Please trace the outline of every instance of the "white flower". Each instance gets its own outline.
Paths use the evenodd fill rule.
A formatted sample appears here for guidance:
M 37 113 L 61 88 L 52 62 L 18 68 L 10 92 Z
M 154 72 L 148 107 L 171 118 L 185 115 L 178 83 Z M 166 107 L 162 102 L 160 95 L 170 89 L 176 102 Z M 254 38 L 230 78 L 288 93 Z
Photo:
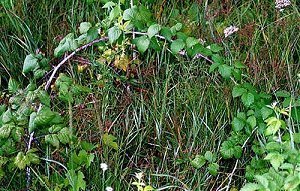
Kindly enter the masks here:
M 105 191 L 113 191 L 113 188 L 111 187 L 106 187 Z
M 135 173 L 135 177 L 139 180 L 141 180 L 143 176 L 143 172 L 139 172 L 141 173 Z
M 235 26 L 232 26 L 232 25 L 224 29 L 224 32 L 225 38 L 231 35 L 239 30 L 239 28 Z
M 108 169 L 108 165 L 106 163 L 102 163 L 101 162 L 100 167 L 103 171 L 104 172 Z
M 279 11 L 283 11 L 285 7 L 292 5 L 291 4 L 290 0 L 276 0 L 275 3 L 275 8 L 279 9 Z
M 179 54 L 179 55 L 183 56 L 186 55 L 186 50 L 183 49 L 178 52 Z

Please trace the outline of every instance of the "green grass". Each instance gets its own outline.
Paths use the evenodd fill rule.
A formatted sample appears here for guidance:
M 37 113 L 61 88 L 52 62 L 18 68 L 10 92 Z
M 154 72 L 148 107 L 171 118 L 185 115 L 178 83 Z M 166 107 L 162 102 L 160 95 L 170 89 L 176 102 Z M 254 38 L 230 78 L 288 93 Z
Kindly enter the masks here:
M 209 64 L 203 61 L 176 61 L 167 50 L 163 50 L 159 53 L 149 52 L 144 58 L 133 81 L 122 81 L 118 84 L 112 82 L 118 77 L 111 67 L 101 66 L 91 68 L 84 74 L 77 73 L 76 66 L 71 64 L 64 69 L 81 84 L 93 87 L 92 99 L 85 99 L 83 110 L 78 107 L 73 108 L 74 125 L 82 139 L 97 143 L 101 142 L 101 134 L 106 131 L 115 136 L 120 147 L 118 151 L 100 147 L 97 149 L 96 156 L 91 168 L 85 172 L 89 190 L 102 190 L 107 186 L 111 186 L 116 190 L 134 190 L 131 184 L 135 180 L 134 172 L 145 172 L 145 181 L 154 187 L 163 190 L 214 190 L 222 184 L 226 185 L 226 178 L 233 168 L 235 161 L 220 160 L 220 173 L 217 177 L 210 176 L 207 169 L 195 170 L 188 162 L 198 154 L 203 154 L 207 151 L 217 152 L 230 131 L 232 118 L 241 107 L 231 96 L 231 88 L 228 82 L 223 80 L 217 75 L 208 73 Z M 299 72 L 300 36 L 298 23 L 300 14 L 297 6 L 290 7 L 283 13 L 275 12 L 273 0 L 263 3 L 259 1 L 243 1 L 239 3 L 229 3 L 221 6 L 219 2 L 195 1 L 193 7 L 202 2 L 197 9 L 191 9 L 191 1 L 187 2 L 171 0 L 164 4 L 164 10 L 158 20 L 164 24 L 179 21 L 185 24 L 185 31 L 209 42 L 222 43 L 225 48 L 226 57 L 231 61 L 240 60 L 249 67 L 249 80 L 266 92 L 273 92 L 278 89 L 283 89 L 293 93 L 293 95 L 299 95 L 299 83 L 296 76 Z M 78 24 L 83 21 L 95 23 L 103 18 L 102 4 L 99 0 L 89 4 L 84 1 L 73 0 L 67 1 L 52 1 L 44 0 L 36 2 L 18 0 L 12 9 L 0 8 L 0 52 L 0 90 L 6 89 L 10 77 L 24 83 L 29 80 L 21 74 L 23 61 L 26 55 L 39 49 L 51 58 L 60 37 L 77 30 Z M 25 182 L 17 174 L 11 178 L 5 178 L 2 188 L 17 190 L 25 187 Z M 110 82 L 102 88 L 90 83 L 89 75 L 100 74 Z M 223 38 L 222 29 L 231 24 L 237 25 L 240 29 L 238 33 L 227 39 Z M 241 165 L 234 177 L 232 185 L 238 188 L 243 184 L 244 166 Z M 94 63 L 97 58 L 97 53 L 91 50 L 81 55 Z M 146 4 L 157 13 L 160 9 L 161 1 Z M 104 179 L 100 167 L 104 161 L 109 167 Z M 58 104 L 53 106 L 59 111 L 67 110 Z M 36 190 L 40 182 L 35 178 L 34 182 Z M 54 58 L 51 63 L 58 63 Z

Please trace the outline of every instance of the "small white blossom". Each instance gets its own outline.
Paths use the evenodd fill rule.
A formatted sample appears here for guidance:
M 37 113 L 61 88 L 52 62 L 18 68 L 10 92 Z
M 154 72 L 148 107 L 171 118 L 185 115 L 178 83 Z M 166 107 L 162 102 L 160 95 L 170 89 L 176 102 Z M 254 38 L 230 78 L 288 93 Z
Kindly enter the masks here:
M 139 172 L 141 173 L 135 173 L 135 177 L 139 180 L 141 180 L 143 176 L 143 172 Z
M 186 55 L 186 50 L 183 49 L 178 52 L 179 54 L 179 55 L 183 56 Z
M 113 191 L 113 188 L 111 187 L 106 187 L 105 191 Z
M 106 163 L 102 163 L 101 162 L 100 167 L 103 171 L 104 172 L 108 169 L 108 165 Z
M 277 101 L 274 101 L 271 105 L 272 108 L 275 108 L 278 103 Z
M 239 28 L 235 26 L 232 26 L 232 25 L 224 29 L 224 32 L 225 38 L 231 35 L 239 30 Z
M 291 1 L 289 0 L 276 0 L 275 3 L 275 8 L 279 9 L 279 11 L 283 11 L 285 7 L 286 7 L 291 5 Z

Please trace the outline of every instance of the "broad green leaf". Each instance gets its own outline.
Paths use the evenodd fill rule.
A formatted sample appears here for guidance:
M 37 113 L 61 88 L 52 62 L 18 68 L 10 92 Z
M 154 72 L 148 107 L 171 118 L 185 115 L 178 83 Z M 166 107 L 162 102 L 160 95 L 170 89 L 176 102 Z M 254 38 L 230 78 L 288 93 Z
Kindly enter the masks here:
M 147 33 L 149 37 L 149 39 L 150 39 L 157 34 L 158 34 L 161 29 L 161 26 L 158 24 L 154 24 L 152 25 L 148 28 L 148 32 Z
M 218 64 L 223 65 L 224 63 L 224 58 L 222 57 L 218 54 L 213 54 L 212 59 L 215 63 L 220 63 Z
M 72 169 L 71 171 L 70 169 L 67 175 L 69 183 L 69 184 L 72 188 L 72 191 L 75 191 L 86 190 L 86 182 L 84 180 L 84 174 L 80 171 L 79 170 L 77 174 L 76 175 L 76 171 Z
M 248 107 L 252 104 L 254 103 L 254 95 L 251 93 L 244 93 L 241 98 L 242 101 L 244 105 Z
M 293 133 L 293 138 L 295 143 L 300 143 L 300 133 Z
M 191 161 L 191 165 L 195 168 L 198 169 L 205 165 L 206 161 L 205 157 L 201 155 L 196 155 L 196 157 Z
M 252 183 L 248 183 L 246 184 L 242 187 L 240 191 L 257 191 L 262 189 L 262 186 L 258 185 L 260 184 Z
M 12 139 L 13 137 L 14 141 L 19 142 L 21 141 L 23 136 L 24 136 L 24 129 L 20 127 L 16 127 L 12 130 L 11 135 L 12 133 Z
M 138 37 L 133 40 L 133 44 L 135 44 L 136 45 L 138 50 L 139 50 L 139 52 L 143 53 L 148 49 L 150 42 L 149 38 L 146 36 L 140 36 L 142 37 Z
M 280 143 L 272 141 L 273 142 L 268 142 L 266 145 L 266 150 L 270 152 L 279 151 L 283 148 L 282 147 Z
M 234 146 L 234 150 L 233 148 L 234 152 L 233 154 L 236 159 L 239 159 L 242 155 L 242 147 L 240 146 Z
M 15 94 L 19 89 L 19 84 L 15 79 L 11 78 L 10 77 L 8 84 L 8 90 L 10 94 Z
M 22 170 L 25 169 L 26 165 L 28 165 L 28 162 L 26 161 L 26 157 L 24 153 L 23 152 L 19 152 L 15 158 L 14 163 L 18 168 Z
M 292 175 L 288 176 L 285 180 L 284 185 L 284 190 L 291 191 L 295 190 L 299 190 L 300 180 L 300 179 L 299 175 Z
M 43 77 L 46 73 L 47 71 L 43 69 L 37 69 L 35 70 L 34 71 L 34 77 L 35 79 L 39 79 Z
M 59 133 L 57 135 L 58 138 L 61 143 L 66 144 L 71 142 L 72 137 L 72 133 L 69 128 L 65 127 L 66 128 L 61 129 Z
M 34 112 L 30 114 L 29 122 L 28 129 L 29 133 L 33 132 L 34 131 L 36 127 L 35 122 L 34 123 L 37 114 L 38 113 Z
M 220 151 L 223 158 L 226 159 L 232 158 L 234 156 L 235 148 L 234 150 L 235 145 L 236 144 L 234 144 L 230 141 L 224 141 L 221 146 L 221 147 Z
M 284 98 L 289 97 L 290 97 L 290 93 L 288 91 L 284 90 L 278 90 L 280 91 L 276 91 L 275 95 L 277 96 L 275 97 L 286 97 Z
M 255 126 L 256 128 L 256 117 L 254 116 L 250 116 L 249 118 L 248 116 L 247 122 L 250 126 L 253 130 Z
M 89 42 L 93 41 L 94 40 L 98 37 L 99 33 L 98 35 L 98 28 L 94 27 L 90 28 L 87 32 L 86 41 Z
M 183 26 L 182 23 L 179 23 L 175 24 L 175 25 L 170 28 L 172 29 L 170 29 L 173 35 L 175 35 L 177 31 L 180 31 L 181 30 Z
M 62 56 L 65 52 L 70 51 L 71 51 L 75 50 L 78 46 L 77 42 L 74 38 L 74 34 L 72 33 L 69 34 L 61 40 L 57 48 L 55 48 L 54 52 L 54 56 L 57 57 L 58 57 Z
M 111 28 L 108 30 L 108 36 L 110 43 L 113 43 L 114 42 L 121 36 L 122 32 L 117 26 L 115 26 Z
M 126 21 L 134 19 L 136 12 L 136 7 L 131 8 L 127 9 L 123 12 L 123 19 Z
M 148 185 L 144 187 L 143 191 L 151 191 L 155 190 L 152 186 Z
M 266 190 L 269 186 L 269 182 L 265 176 L 259 175 L 255 175 L 255 178 L 260 185 L 262 185 Z
M 3 113 L 2 118 L 2 123 L 5 124 L 10 122 L 14 120 L 14 118 L 12 114 L 10 107 L 9 109 L 8 109 Z
M 34 120 L 34 122 L 35 126 L 39 127 L 40 126 L 45 126 L 50 125 L 48 124 L 52 121 L 51 120 L 55 118 L 56 113 L 55 113 L 48 107 L 43 107 L 37 114 Z
M 209 73 L 213 73 L 212 72 L 216 70 L 214 69 L 216 69 L 222 64 L 218 62 L 214 62 L 210 67 L 209 69 Z
M 234 64 L 234 67 L 238 69 L 242 69 L 247 67 L 242 63 L 240 61 L 236 61 Z
M 172 33 L 170 29 L 171 28 L 166 27 L 162 27 L 161 32 L 160 32 L 162 36 L 166 38 L 166 40 L 171 41 L 172 39 L 173 34 Z
M 115 141 L 118 139 L 112 135 L 111 135 L 107 133 L 104 134 L 102 140 L 103 138 L 103 144 L 116 150 L 118 150 L 118 145 Z
M 240 96 L 247 92 L 247 90 L 239 85 L 238 85 L 234 87 L 233 86 L 232 95 L 234 98 L 235 98 Z
M 281 154 L 277 152 L 275 152 L 267 154 L 267 156 L 263 159 L 268 160 L 269 160 L 274 169 L 277 171 L 281 164 L 283 164 L 284 160 L 284 156 Z
M 59 139 L 57 134 L 48 134 L 50 135 L 46 135 L 45 138 L 45 142 L 52 145 L 53 146 L 57 148 L 59 148 Z
M 12 124 L 5 124 L 1 127 L 0 128 L 0 139 L 5 139 L 9 137 L 11 132 L 14 127 L 14 125 Z
M 263 119 L 265 120 L 266 119 L 273 113 L 273 110 L 267 107 L 263 107 L 260 111 Z
M 209 49 L 216 53 L 217 53 L 223 50 L 223 48 L 217 44 L 211 44 L 209 47 Z
M 240 131 L 244 128 L 245 124 L 244 120 L 237 117 L 234 117 L 233 121 L 232 122 L 232 127 L 235 132 L 236 132 Z
M 188 37 L 186 40 L 186 44 L 187 48 L 190 48 L 199 43 L 199 40 L 193 37 Z
M 221 65 L 218 67 L 218 70 L 222 77 L 226 78 L 230 78 L 231 76 L 232 71 L 232 67 L 225 64 Z
M 184 49 L 185 45 L 184 41 L 181 39 L 176 39 L 178 40 L 174 40 L 171 44 L 171 47 L 170 48 L 173 53 L 176 54 L 181 50 Z
M 90 22 L 83 22 L 81 23 L 80 24 L 79 28 L 80 34 L 88 33 L 87 32 L 92 26 Z
M 274 135 L 279 129 L 282 125 L 282 121 L 281 120 L 276 118 L 277 117 L 271 117 L 266 120 L 267 124 L 267 128 L 265 132 L 266 137 L 267 136 L 270 135 Z
M 39 164 L 40 162 L 40 160 L 37 154 L 34 153 L 38 150 L 36 149 L 30 149 L 30 150 L 26 152 L 26 157 L 25 155 L 26 159 L 27 162 L 29 164 L 27 165 L 32 164 Z
M 233 76 L 236 80 L 240 81 L 242 78 L 242 71 L 239 69 L 234 68 L 232 71 Z
M 204 156 L 207 161 L 211 163 L 214 162 L 215 162 L 216 158 L 216 156 L 210 151 L 206 151 L 205 155 Z
M 38 59 L 32 54 L 28 54 L 30 55 L 27 55 L 24 61 L 23 68 L 23 73 L 25 73 L 25 74 L 31 71 L 32 71 L 39 66 L 38 63 Z
M 121 12 L 121 10 L 119 6 L 117 6 L 113 8 L 110 12 L 109 17 L 110 21 L 112 21 L 116 19 L 120 16 Z
M 110 9 L 111 9 L 115 6 L 117 5 L 113 2 L 111 1 L 107 2 L 104 6 L 101 7 L 105 9 L 105 8 Z
M 210 174 L 214 176 L 216 176 L 218 174 L 219 166 L 217 163 L 211 163 L 210 165 L 209 163 L 208 169 Z

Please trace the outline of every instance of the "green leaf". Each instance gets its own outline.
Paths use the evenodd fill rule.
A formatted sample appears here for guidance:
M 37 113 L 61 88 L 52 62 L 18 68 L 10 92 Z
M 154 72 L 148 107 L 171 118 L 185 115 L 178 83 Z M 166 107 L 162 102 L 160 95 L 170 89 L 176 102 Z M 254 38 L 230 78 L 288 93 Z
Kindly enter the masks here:
M 104 6 L 101 7 L 105 9 L 105 8 L 110 9 L 111 9 L 115 6 L 117 5 L 113 2 L 111 1 L 107 2 Z
M 220 63 L 218 64 L 223 65 L 224 63 L 224 58 L 222 57 L 218 54 L 213 54 L 212 59 L 215 63 Z
M 157 34 L 158 34 L 161 29 L 161 26 L 158 24 L 154 24 L 152 25 L 148 28 L 148 32 L 147 33 L 149 37 L 149 39 L 150 39 Z
M 80 171 L 78 171 L 77 175 L 75 171 L 75 170 L 71 169 L 73 170 L 69 170 L 69 172 L 67 174 L 68 179 L 69 183 L 69 184 L 72 188 L 72 191 L 75 191 L 86 190 L 86 182 L 84 180 L 84 174 Z
M 247 67 L 242 63 L 240 61 L 236 61 L 234 64 L 234 67 L 238 69 L 242 69 Z
M 57 136 L 60 142 L 64 144 L 70 143 L 72 138 L 72 133 L 69 128 L 65 127 L 66 128 L 61 129 Z
M 207 161 L 211 163 L 215 161 L 216 160 L 216 156 L 210 151 L 206 151 L 205 155 L 204 156 Z
M 276 91 L 275 95 L 277 96 L 275 97 L 282 97 L 287 98 L 285 97 L 290 97 L 290 93 L 288 91 L 284 90 L 278 90 L 280 91 Z
M 81 23 L 80 24 L 79 28 L 80 34 L 88 33 L 87 32 L 92 26 L 90 22 L 83 22 Z
M 8 90 L 10 94 L 15 94 L 19 89 L 19 84 L 15 79 L 11 78 L 10 77 L 8 84 Z
M 48 134 L 50 135 L 46 135 L 45 138 L 45 142 L 52 145 L 53 146 L 57 148 L 59 148 L 59 138 L 57 134 Z
M 122 31 L 116 26 L 113 27 L 108 30 L 108 36 L 110 43 L 112 43 L 116 41 L 120 36 L 122 33 Z
M 295 143 L 300 143 L 300 133 L 293 133 L 293 138 Z
M 262 185 L 266 190 L 269 186 L 269 182 L 265 176 L 259 175 L 255 175 L 255 178 L 260 185 Z
M 55 118 L 56 113 L 55 113 L 48 107 L 43 107 L 37 114 L 34 120 L 34 122 L 35 126 L 39 127 L 40 126 L 45 126 L 50 124 L 51 120 Z
M 47 71 L 43 69 L 37 69 L 35 70 L 34 71 L 34 77 L 35 79 L 39 79 L 43 77 L 46 73 Z
M 161 32 L 160 32 L 162 36 L 166 38 L 166 40 L 171 41 L 172 39 L 173 34 L 172 33 L 170 29 L 171 28 L 166 27 L 162 27 Z
M 244 93 L 241 98 L 242 101 L 245 106 L 248 107 L 252 104 L 254 103 L 254 95 L 251 93 Z
M 205 165 L 206 161 L 204 156 L 200 155 L 196 155 L 196 157 L 191 161 L 191 165 L 195 168 L 198 169 Z
M 216 176 L 218 174 L 219 166 L 217 163 L 211 163 L 210 165 L 209 163 L 208 169 L 210 174 L 214 176 Z
M 263 188 L 258 184 L 254 183 L 248 183 L 246 184 L 242 187 L 240 191 L 257 191 Z
M 190 48 L 199 43 L 199 40 L 193 37 L 188 37 L 186 40 L 186 44 L 187 48 Z
M 139 52 L 143 53 L 148 49 L 150 42 L 149 38 L 146 36 L 143 36 L 136 38 L 132 41 L 134 42 L 132 43 L 136 45 L 138 50 L 139 50 Z
M 284 160 L 284 156 L 281 154 L 277 152 L 275 152 L 267 154 L 267 156 L 263 159 L 268 160 L 269 160 L 274 169 L 277 171 L 281 164 L 283 164 Z
M 256 128 L 256 117 L 254 116 L 250 116 L 249 118 L 248 116 L 247 122 L 250 126 L 253 130 L 255 126 Z
M 144 191 L 151 191 L 155 190 L 152 186 L 148 185 L 149 186 L 145 186 L 143 190 Z
M 235 148 L 234 150 L 235 144 L 232 143 L 232 141 L 224 141 L 221 146 L 221 147 L 220 151 L 223 158 L 226 159 L 232 158 L 234 156 Z
M 38 59 L 36 58 L 35 57 L 33 54 L 28 54 L 30 55 L 27 55 L 24 61 L 23 68 L 23 73 L 25 73 L 25 74 L 31 71 L 32 71 L 38 67 L 39 67 L 38 63 Z
M 211 73 L 222 64 L 218 62 L 214 62 L 210 67 L 209 69 L 209 73 Z
M 27 167 L 28 162 L 26 161 L 26 157 L 24 153 L 23 152 L 19 152 L 15 158 L 14 163 L 18 168 L 22 170 L 25 169 L 26 165 Z
M 177 31 L 180 31 L 181 30 L 183 26 L 182 23 L 179 23 L 175 24 L 175 25 L 170 28 L 172 29 L 170 29 L 173 35 L 175 35 Z
M 225 64 L 221 65 L 220 65 L 218 69 L 218 70 L 222 77 L 226 78 L 230 78 L 231 76 L 232 71 L 232 67 Z
M 113 8 L 110 12 L 109 16 L 109 20 L 112 21 L 116 19 L 120 16 L 121 12 L 121 10 L 119 6 L 117 6 Z
M 38 113 L 34 112 L 30 114 L 30 116 L 28 128 L 29 133 L 33 132 L 35 130 L 36 126 L 34 122 L 37 114 Z
M 98 28 L 94 27 L 90 28 L 87 32 L 86 41 L 89 42 L 93 41 L 94 40 L 98 37 L 99 33 L 98 35 Z
M 184 41 L 181 39 L 176 39 L 178 40 L 174 40 L 172 43 L 170 48 L 173 53 L 176 54 L 181 50 L 184 49 L 185 45 Z
M 233 97 L 235 98 L 240 96 L 247 92 L 247 90 L 239 85 L 235 85 L 237 86 L 233 87 L 232 94 Z
M 267 123 L 267 128 L 265 132 L 265 134 L 266 136 L 273 135 L 279 130 L 282 125 L 282 121 L 281 120 L 276 118 L 277 117 L 272 117 L 268 118 L 267 120 L 265 120 Z
M 20 127 L 17 127 L 13 129 L 11 133 L 12 135 L 13 140 L 17 142 L 20 142 L 21 141 L 23 136 L 24 136 L 24 129 Z
M 224 49 L 220 46 L 216 44 L 212 44 L 208 47 L 211 47 L 209 49 L 216 53 L 217 53 L 223 50 Z
M 245 124 L 244 120 L 237 117 L 234 117 L 233 121 L 232 122 L 232 127 L 235 132 L 236 132 L 240 131 L 244 128 Z
M 134 18 L 136 14 L 136 9 L 138 8 L 134 7 L 132 8 L 126 9 L 123 13 L 123 19 L 126 21 L 134 19 Z
M 104 134 L 102 140 L 103 138 L 103 144 L 116 150 L 118 150 L 118 145 L 115 141 L 118 139 L 112 135 L 111 135 L 107 133 Z
M 61 40 L 57 48 L 55 48 L 54 52 L 54 56 L 57 57 L 58 57 L 62 56 L 65 52 L 70 51 L 71 51 L 75 50 L 78 46 L 77 42 L 74 38 L 74 34 L 72 33 L 69 34 Z
M 233 154 L 236 159 L 240 158 L 242 155 L 242 147 L 240 146 L 234 146 L 234 150 L 233 148 L 234 152 Z
M 263 119 L 265 120 L 266 119 L 273 113 L 273 110 L 267 107 L 263 107 L 260 111 Z
M 14 125 L 10 124 L 5 124 L 1 127 L 0 128 L 0 139 L 5 139 L 9 137 L 11 132 L 14 127 Z

